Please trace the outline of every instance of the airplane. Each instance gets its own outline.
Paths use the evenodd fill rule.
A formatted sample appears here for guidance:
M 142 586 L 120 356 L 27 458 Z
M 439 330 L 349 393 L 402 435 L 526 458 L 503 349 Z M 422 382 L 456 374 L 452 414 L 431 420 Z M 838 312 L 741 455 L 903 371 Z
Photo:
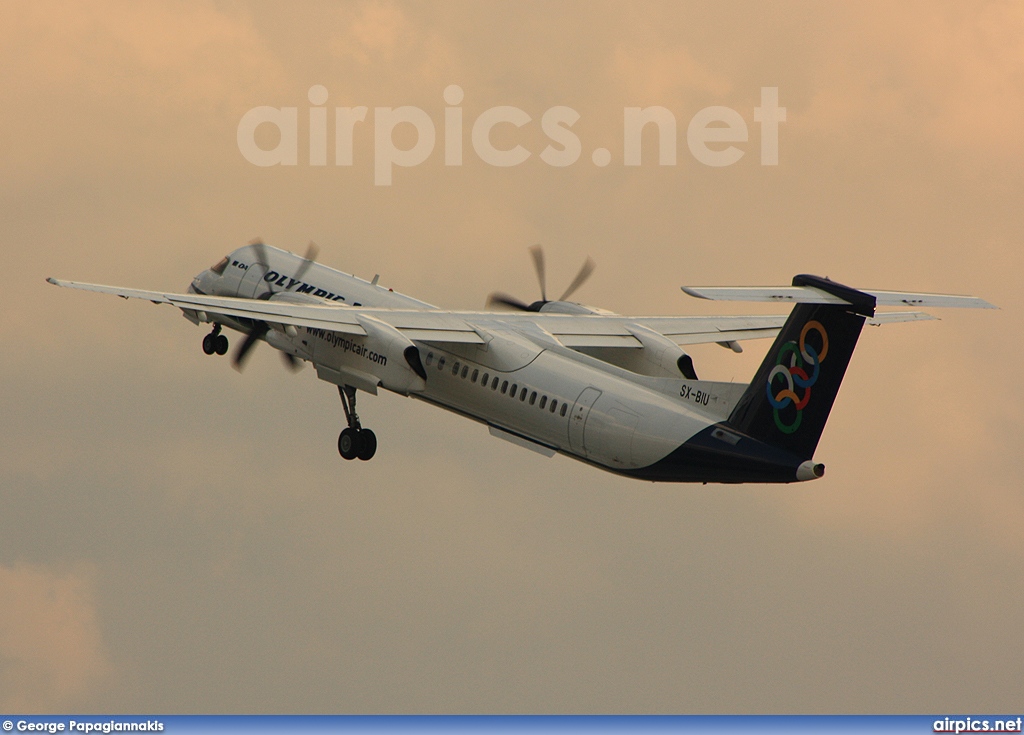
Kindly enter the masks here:
M 358 391 L 376 395 L 380 388 L 429 403 L 486 425 L 490 434 L 549 457 L 559 453 L 620 475 L 656 482 L 787 483 L 820 479 L 826 468 L 813 457 L 863 325 L 934 319 L 919 307 L 997 308 L 978 297 L 855 289 L 823 277 L 801 274 L 788 287 L 682 288 L 690 296 L 707 299 L 793 304 L 790 314 L 747 316 L 625 316 L 568 300 L 595 268 L 590 258 L 559 299 L 547 299 L 543 253 L 538 246 L 530 249 L 541 287 L 541 299 L 528 304 L 506 294 L 492 293 L 489 303 L 512 311 L 447 311 L 382 286 L 377 275 L 370 282 L 318 263 L 313 244 L 304 257 L 257 241 L 235 250 L 195 277 L 185 293 L 169 293 L 48 279 L 49 284 L 176 306 L 191 323 L 213 325 L 201 344 L 206 355 L 225 355 L 229 346 L 224 327 L 246 335 L 231 361 L 240 371 L 256 343 L 264 342 L 281 352 L 290 368 L 311 362 L 318 378 L 337 386 L 347 426 L 339 433 L 338 451 L 345 460 L 370 460 L 377 450 L 376 434 L 362 426 L 355 407 Z M 776 338 L 749 384 L 699 379 L 685 345 L 715 343 L 741 353 L 740 341 Z M 878 306 L 912 307 L 911 311 L 875 312 Z

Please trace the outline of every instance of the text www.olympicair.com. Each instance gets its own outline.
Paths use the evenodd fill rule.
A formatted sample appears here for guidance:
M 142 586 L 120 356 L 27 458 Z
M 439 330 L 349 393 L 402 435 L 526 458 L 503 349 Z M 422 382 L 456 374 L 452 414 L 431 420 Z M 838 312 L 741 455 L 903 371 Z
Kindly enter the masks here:
M 363 345 L 359 344 L 339 333 L 317 328 L 306 328 L 306 332 L 311 336 L 321 339 L 336 348 L 358 355 L 375 364 L 383 366 L 387 365 L 387 356 L 368 349 Z

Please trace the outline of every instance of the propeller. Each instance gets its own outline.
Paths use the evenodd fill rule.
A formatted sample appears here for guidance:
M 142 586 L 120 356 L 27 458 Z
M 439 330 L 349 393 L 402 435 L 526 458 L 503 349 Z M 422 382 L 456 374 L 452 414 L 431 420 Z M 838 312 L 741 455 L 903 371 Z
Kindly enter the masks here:
M 487 302 L 488 308 L 497 305 L 501 305 L 522 311 L 539 311 L 545 304 L 549 303 L 546 294 L 546 271 L 543 250 L 540 245 L 533 245 L 529 250 L 533 260 L 541 292 L 541 300 L 528 304 L 510 295 L 500 292 L 494 292 L 489 295 Z M 597 264 L 588 256 L 576 276 L 558 300 L 565 301 L 583 285 L 593 272 Z
M 310 241 L 302 264 L 293 276 L 295 280 L 301 280 L 302 277 L 315 262 L 319 254 L 319 247 L 315 242 Z
M 543 251 L 541 246 L 538 244 L 529 248 L 534 264 L 535 269 L 538 279 L 540 285 L 542 301 L 546 302 L 546 275 Z
M 314 241 L 310 241 L 303 261 L 295 273 L 292 277 L 296 280 L 301 280 L 302 277 L 315 262 L 319 252 L 319 248 Z M 264 270 L 264 275 L 270 271 L 269 261 L 267 255 L 266 245 L 258 238 L 250 243 L 253 246 L 258 264 L 262 266 Z M 274 283 L 270 283 L 267 291 L 255 297 L 261 300 L 269 300 L 276 292 L 274 289 Z
M 238 372 L 242 372 L 249 354 L 259 340 L 264 338 L 271 328 L 266 321 L 254 321 L 252 328 L 246 338 L 236 351 L 232 359 L 232 365 Z M 292 278 L 298 282 L 315 262 L 319 252 L 319 248 L 314 242 L 310 241 L 303 261 Z M 250 243 L 254 250 L 257 262 L 264 270 L 264 276 L 270 269 L 266 246 L 258 237 Z M 281 351 L 282 358 L 287 368 L 294 372 L 302 367 L 301 362 L 294 356 L 286 352 Z M 269 300 L 275 293 L 274 284 L 270 283 L 267 291 L 257 296 L 258 300 Z
M 232 359 L 232 365 L 240 373 L 243 369 L 245 363 L 250 352 L 257 342 L 265 336 L 271 328 L 266 321 L 256 321 L 247 336 L 234 355 Z
M 565 301 L 587 280 L 594 270 L 596 266 L 595 262 L 588 256 L 577 275 L 566 290 L 558 300 Z
M 525 311 L 531 311 L 530 305 L 509 295 L 499 292 L 494 292 L 488 296 L 487 303 L 488 309 L 496 305 L 504 305 L 516 310 Z

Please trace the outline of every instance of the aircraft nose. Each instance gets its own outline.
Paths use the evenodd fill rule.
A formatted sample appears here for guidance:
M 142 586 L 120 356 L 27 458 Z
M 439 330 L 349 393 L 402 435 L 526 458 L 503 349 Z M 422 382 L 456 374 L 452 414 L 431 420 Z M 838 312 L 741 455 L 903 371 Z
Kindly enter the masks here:
M 210 282 L 212 274 L 208 269 L 200 273 L 194 277 L 187 290 L 188 293 L 207 295 L 211 293 Z

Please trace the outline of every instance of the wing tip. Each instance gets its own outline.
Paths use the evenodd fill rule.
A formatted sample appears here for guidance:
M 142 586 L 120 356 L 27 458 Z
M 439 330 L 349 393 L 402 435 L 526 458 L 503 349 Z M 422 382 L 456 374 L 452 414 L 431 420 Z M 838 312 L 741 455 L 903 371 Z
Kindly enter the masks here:
M 692 297 L 703 299 L 707 300 L 709 298 L 691 287 L 682 286 L 681 289 L 683 292 Z

